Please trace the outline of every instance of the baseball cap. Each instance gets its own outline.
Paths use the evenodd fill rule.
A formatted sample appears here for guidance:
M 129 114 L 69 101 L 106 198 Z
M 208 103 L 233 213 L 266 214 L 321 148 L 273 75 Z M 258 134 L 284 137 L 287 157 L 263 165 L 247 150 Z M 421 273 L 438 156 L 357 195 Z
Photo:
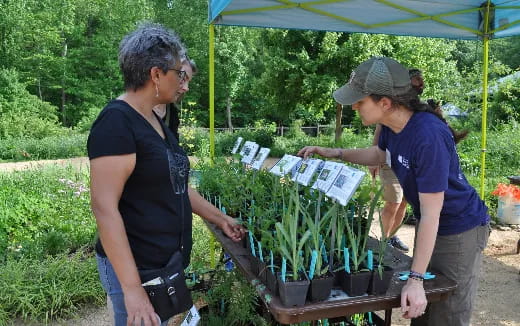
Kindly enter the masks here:
M 333 92 L 333 96 L 336 101 L 343 105 L 351 105 L 357 102 L 366 96 L 374 94 L 378 95 L 395 96 L 405 94 L 411 89 L 411 84 L 408 69 L 392 58 L 384 57 L 372 57 L 359 65 L 351 74 L 348 82 L 340 88 Z

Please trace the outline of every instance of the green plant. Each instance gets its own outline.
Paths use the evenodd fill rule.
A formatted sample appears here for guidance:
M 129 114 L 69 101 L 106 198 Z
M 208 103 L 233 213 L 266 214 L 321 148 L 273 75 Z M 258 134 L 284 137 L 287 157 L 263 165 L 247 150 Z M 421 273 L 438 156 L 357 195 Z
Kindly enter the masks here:
M 322 240 L 327 238 L 330 232 L 328 226 L 332 217 L 336 212 L 337 206 L 334 205 L 321 217 L 321 207 L 322 195 L 320 192 L 314 211 L 314 220 L 306 209 L 303 214 L 308 229 L 311 233 L 310 240 L 310 246 L 308 246 L 310 250 L 307 254 L 308 256 L 312 256 L 312 251 L 316 251 L 316 259 L 314 275 L 319 276 L 326 274 L 329 269 L 329 264 L 323 264 L 323 255 L 326 250 L 326 248 Z
M 0 324 L 2 320 L 20 318 L 25 321 L 41 322 L 46 324 L 53 320 L 64 318 L 71 318 L 82 307 L 86 304 L 102 305 L 105 301 L 105 296 L 99 281 L 94 254 L 90 251 L 81 250 L 72 255 L 61 254 L 54 257 L 48 256 L 43 259 L 39 258 L 9 259 L 0 265 L 0 309 Z
M 255 289 L 248 283 L 244 279 L 241 274 L 236 271 L 228 272 L 220 270 L 214 276 L 210 291 L 203 297 L 208 304 L 208 313 L 202 315 L 201 325 L 235 325 L 239 326 L 244 325 L 267 325 L 265 319 L 258 315 L 256 311 L 258 307 L 258 299 Z
M 300 254 L 300 253 L 311 234 L 309 230 L 305 231 L 300 237 L 299 227 L 298 229 L 300 216 L 303 212 L 300 203 L 300 199 L 298 191 L 298 184 L 294 183 L 290 192 L 288 205 L 282 216 L 282 221 L 276 223 L 277 235 L 280 247 L 280 251 L 284 257 L 288 260 L 292 268 L 292 278 L 295 282 L 299 277 L 299 271 L 304 268 L 304 259 Z
M 367 219 L 362 218 L 364 212 L 366 208 L 366 202 L 358 202 L 356 206 L 345 215 L 347 220 L 346 225 L 348 241 L 352 260 L 353 273 L 358 272 L 361 264 L 365 259 L 367 255 L 366 248 L 370 227 L 372 223 L 375 210 L 380 196 L 382 192 L 383 188 L 381 187 L 370 203 Z M 357 217 L 357 222 L 354 226 L 355 217 Z M 357 230 L 353 230 L 355 226 Z
M 17 171 L 5 173 L 0 173 L 0 200 L 4 205 L 0 211 L 0 247 L 2 243 L 2 238 L 6 239 L 6 249 L 0 253 L 3 257 L 39 257 L 61 253 L 69 253 L 85 246 L 92 246 L 95 238 L 96 226 L 90 207 L 90 199 L 88 191 L 88 171 L 75 168 L 71 167 L 48 167 L 38 170 Z
M 80 134 L 73 132 L 67 132 L 57 136 L 50 136 L 39 139 L 37 138 L 16 138 L 2 139 L 0 142 L 0 160 L 9 161 L 25 161 L 32 160 L 55 159 L 86 156 L 86 148 L 87 134 Z

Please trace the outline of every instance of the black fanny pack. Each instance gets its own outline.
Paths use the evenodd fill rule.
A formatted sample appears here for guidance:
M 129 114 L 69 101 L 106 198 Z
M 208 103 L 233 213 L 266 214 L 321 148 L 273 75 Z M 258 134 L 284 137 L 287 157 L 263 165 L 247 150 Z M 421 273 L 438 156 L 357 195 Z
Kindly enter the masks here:
M 178 251 L 173 254 L 165 268 L 149 270 L 139 270 L 139 274 L 144 288 L 156 313 L 157 313 L 163 322 L 177 314 L 187 311 L 192 307 L 193 303 L 189 289 L 187 288 L 183 266 L 183 258 L 181 252 Z

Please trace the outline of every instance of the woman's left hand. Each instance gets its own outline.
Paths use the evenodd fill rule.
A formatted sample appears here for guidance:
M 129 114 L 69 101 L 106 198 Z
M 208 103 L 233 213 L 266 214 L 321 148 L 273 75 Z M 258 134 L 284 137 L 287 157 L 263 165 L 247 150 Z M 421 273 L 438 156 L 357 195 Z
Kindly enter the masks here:
M 225 215 L 222 220 L 219 226 L 224 233 L 232 240 L 236 242 L 240 241 L 244 236 L 245 234 L 245 228 L 241 225 L 238 222 L 238 221 L 227 215 Z
M 409 279 L 407 283 L 402 289 L 401 296 L 401 310 L 403 313 L 403 317 L 408 319 L 420 317 L 424 313 L 427 306 L 427 301 L 423 285 L 423 282 L 415 280 Z

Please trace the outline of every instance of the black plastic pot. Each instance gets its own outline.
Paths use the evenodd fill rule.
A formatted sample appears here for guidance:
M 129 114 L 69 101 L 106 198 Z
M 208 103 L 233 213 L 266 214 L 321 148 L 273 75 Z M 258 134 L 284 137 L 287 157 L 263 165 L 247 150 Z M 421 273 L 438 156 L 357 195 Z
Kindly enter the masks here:
M 390 285 L 394 272 L 393 268 L 384 265 L 384 269 L 382 275 L 382 279 L 380 276 L 377 268 L 372 271 L 372 275 L 368 290 L 368 294 L 382 294 L 386 293 Z
M 281 280 L 280 275 L 278 275 L 278 286 L 280 299 L 283 305 L 288 306 L 300 306 L 304 305 L 306 300 L 308 290 L 309 288 L 310 282 L 305 276 L 305 279 L 300 281 L 292 281 L 286 280 L 285 282 Z
M 340 278 L 341 286 L 342 290 L 352 297 L 355 296 L 359 296 L 367 293 L 368 288 L 372 274 L 370 271 L 366 271 L 354 273 L 347 273 L 344 271 L 340 271 Z
M 356 324 L 350 320 L 351 316 L 346 316 L 348 317 L 339 317 L 329 318 L 329 323 L 331 324 L 335 324 L 343 322 L 345 326 L 356 326 Z M 380 317 L 374 313 L 372 313 L 372 324 L 368 324 L 368 313 L 364 313 L 364 318 L 367 322 L 367 325 L 374 326 L 382 326 L 386 325 L 384 320 Z
M 266 284 L 267 282 L 267 265 L 266 263 L 261 261 L 262 260 L 258 260 L 258 270 L 259 268 L 258 276 L 260 280 L 263 284 Z
M 255 277 L 258 277 L 259 273 L 259 267 L 260 261 L 257 257 L 250 255 L 249 258 L 251 271 Z
M 312 302 L 322 301 L 326 299 L 330 296 L 331 290 L 334 282 L 334 278 L 335 278 L 334 274 L 329 271 L 324 275 L 314 278 L 310 282 L 309 293 L 309 297 Z
M 279 292 L 278 291 L 278 281 L 276 275 L 274 274 L 273 273 L 269 267 L 266 272 L 266 284 L 267 288 L 271 291 L 273 295 L 278 296 Z

